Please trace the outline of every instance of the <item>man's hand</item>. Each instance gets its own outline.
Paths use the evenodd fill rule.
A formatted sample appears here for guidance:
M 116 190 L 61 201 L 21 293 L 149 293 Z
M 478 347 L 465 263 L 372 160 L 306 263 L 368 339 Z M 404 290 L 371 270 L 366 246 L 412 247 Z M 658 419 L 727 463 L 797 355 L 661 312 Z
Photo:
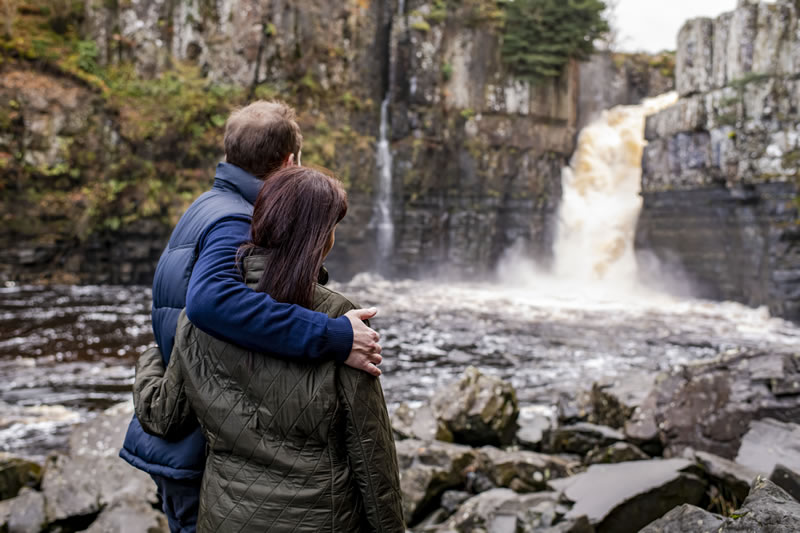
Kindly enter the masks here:
M 382 349 L 378 342 L 380 338 L 379 334 L 367 326 L 363 321 L 374 317 L 377 313 L 377 308 L 351 310 L 344 315 L 350 320 L 353 330 L 353 344 L 350 354 L 344 363 L 354 368 L 365 371 L 377 377 L 381 375 L 381 371 L 377 367 L 382 361 L 381 353 Z

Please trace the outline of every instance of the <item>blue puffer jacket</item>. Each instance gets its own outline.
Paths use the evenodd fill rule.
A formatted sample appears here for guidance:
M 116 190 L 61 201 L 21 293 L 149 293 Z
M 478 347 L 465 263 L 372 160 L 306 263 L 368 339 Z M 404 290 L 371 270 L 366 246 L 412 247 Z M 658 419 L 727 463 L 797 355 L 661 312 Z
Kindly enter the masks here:
M 212 227 L 223 219 L 241 219 L 250 223 L 255 200 L 263 182 L 236 166 L 220 162 L 213 187 L 194 202 L 178 222 L 156 268 L 153 289 L 152 322 L 156 340 L 166 366 L 172 351 L 178 318 L 186 303 L 187 288 L 198 253 L 198 244 Z M 135 415 L 129 426 L 120 456 L 134 466 L 148 473 L 175 479 L 193 479 L 202 477 L 205 463 L 205 440 L 199 427 L 182 440 L 171 442 L 146 434 Z

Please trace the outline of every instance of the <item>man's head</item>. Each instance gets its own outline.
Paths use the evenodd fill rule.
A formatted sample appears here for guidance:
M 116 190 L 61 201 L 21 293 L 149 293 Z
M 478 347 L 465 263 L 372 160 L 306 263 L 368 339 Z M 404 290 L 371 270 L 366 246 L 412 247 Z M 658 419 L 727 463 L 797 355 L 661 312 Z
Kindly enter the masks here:
M 259 178 L 264 179 L 291 161 L 297 162 L 302 144 L 302 137 L 294 110 L 284 103 L 275 101 L 257 101 L 232 113 L 226 124 L 224 142 L 226 161 L 241 168 Z

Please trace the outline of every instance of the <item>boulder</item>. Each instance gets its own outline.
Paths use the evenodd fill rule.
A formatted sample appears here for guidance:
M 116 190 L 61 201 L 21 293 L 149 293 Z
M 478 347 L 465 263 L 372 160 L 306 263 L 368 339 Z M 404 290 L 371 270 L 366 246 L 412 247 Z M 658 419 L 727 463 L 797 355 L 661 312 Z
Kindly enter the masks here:
M 551 434 L 549 444 L 546 451 L 554 453 L 571 453 L 584 455 L 596 448 L 605 447 L 625 439 L 625 437 L 621 432 L 605 426 L 601 426 L 585 422 L 582 422 L 557 428 Z
M 604 448 L 598 448 L 588 453 L 584 460 L 585 464 L 589 465 L 594 464 L 606 464 L 645 460 L 651 459 L 650 457 L 637 447 L 632 444 L 624 442 L 618 442 Z
M 769 479 L 788 493 L 795 498 L 795 500 L 800 501 L 800 473 L 799 473 L 784 466 L 785 465 L 777 464 Z
M 782 489 L 770 481 L 759 477 L 754 482 L 750 493 L 741 508 L 733 513 L 724 522 L 719 531 L 725 533 L 744 532 L 795 533 L 800 530 L 800 504 Z
M 440 505 L 442 509 L 446 512 L 448 516 L 452 515 L 464 502 L 474 495 L 465 491 L 449 490 L 442 493 Z
M 590 522 L 587 517 L 583 516 L 582 517 L 562 520 L 556 525 L 543 529 L 536 529 L 531 532 L 533 533 L 596 533 L 595 529 Z M 525 529 L 526 533 L 530 531 Z
M 699 504 L 705 495 L 707 483 L 698 477 L 685 471 L 693 466 L 692 462 L 684 459 L 670 459 L 629 462 L 609 465 L 591 465 L 585 473 L 568 478 L 550 481 L 551 487 L 562 492 L 565 498 L 575 503 L 565 518 L 577 518 L 585 515 L 599 533 L 633 533 L 660 517 L 673 508 L 684 503 Z
M 800 425 L 793 423 L 786 423 L 771 419 L 751 421 L 750 429 L 744 437 L 736 459 L 738 463 L 744 465 L 761 474 L 767 475 L 773 471 L 778 463 L 782 464 L 793 470 L 800 471 Z
M 133 468 L 117 456 L 132 412 L 132 405 L 127 403 L 109 409 L 88 422 L 77 426 L 70 436 L 70 455 L 55 454 L 47 458 L 41 487 L 46 499 L 46 510 L 48 521 L 52 522 L 96 515 L 104 508 L 122 500 L 145 502 L 153 505 L 158 501 L 154 484 L 148 475 Z
M 447 428 L 445 424 L 437 419 L 430 406 L 424 404 L 416 408 L 411 407 L 405 403 L 401 403 L 396 409 L 392 416 L 392 428 L 395 434 L 398 439 L 415 439 L 424 441 L 437 440 L 448 442 L 453 442 L 453 436 Z
M 557 497 L 552 493 L 540 493 L 525 495 L 520 495 L 508 489 L 498 488 L 480 494 L 468 500 L 444 523 L 434 530 L 441 533 L 447 532 L 468 533 L 483 531 L 494 533 L 516 533 L 520 531 L 532 531 L 552 525 L 559 515 Z
M 42 483 L 42 490 L 46 499 L 46 512 L 49 523 L 79 517 L 95 516 L 101 510 L 99 486 L 102 478 L 107 476 L 106 471 L 97 469 L 95 461 L 84 458 L 75 459 L 60 454 L 49 456 L 45 464 L 45 471 Z
M 652 456 L 661 455 L 663 448 L 660 438 L 659 429 L 656 420 L 656 411 L 657 403 L 655 394 L 651 392 L 651 395 L 646 398 L 639 407 L 635 408 L 630 419 L 624 424 L 624 433 L 627 439 L 636 444 Z
M 584 421 L 588 418 L 589 414 L 586 410 L 590 405 L 587 391 L 580 392 L 577 398 L 571 395 L 564 393 L 560 393 L 556 402 L 556 414 L 557 422 L 561 425 L 566 425 Z
M 723 522 L 723 517 L 709 512 L 687 503 L 673 509 L 661 518 L 653 522 L 641 530 L 639 533 L 684 533 L 691 532 L 716 533 Z
M 582 398 L 590 404 L 583 409 L 588 413 L 587 421 L 595 424 L 607 426 L 618 429 L 623 427 L 632 415 L 634 411 L 647 397 L 652 389 L 655 378 L 655 373 L 641 373 L 628 375 L 611 381 L 594 383 L 590 392 Z
M 751 486 L 757 476 L 756 472 L 745 466 L 715 455 L 705 452 L 697 452 L 692 454 L 696 462 L 711 480 L 714 485 L 722 489 L 724 495 L 728 497 L 733 496 L 737 504 L 744 501 L 748 494 Z
M 473 367 L 468 367 L 460 379 L 446 387 L 433 397 L 432 406 L 438 420 L 443 423 L 453 436 L 455 442 L 473 445 L 505 445 L 511 442 L 517 429 L 516 422 L 519 410 L 516 392 L 511 385 L 495 377 L 486 375 Z
M 14 500 L 2 500 L 0 503 L 0 533 L 8 533 L 8 521 L 10 516 L 13 503 L 11 502 Z
M 478 459 L 479 469 L 484 472 L 495 486 L 509 488 L 517 492 L 531 492 L 544 490 L 549 480 L 555 478 L 564 477 L 572 473 L 570 464 L 567 460 L 554 456 L 545 455 L 527 451 L 505 451 L 489 446 L 485 446 L 479 449 Z
M 0 500 L 16 497 L 22 487 L 30 487 L 34 488 L 38 486 L 41 480 L 41 474 L 42 470 L 41 465 L 21 457 L 18 457 L 8 453 L 0 452 Z
M 407 439 L 396 443 L 405 520 L 407 524 L 412 525 L 422 519 L 438 501 L 444 490 L 461 488 L 465 485 L 467 472 L 477 460 L 477 452 L 470 447 L 434 441 L 429 442 Z
M 728 459 L 734 459 L 750 426 L 750 422 L 768 417 L 785 422 L 796 420 L 800 409 L 800 394 L 786 392 L 785 383 L 800 382 L 800 359 L 792 353 L 765 353 L 747 349 L 740 349 L 727 353 L 718 359 L 694 363 L 659 376 L 649 397 L 643 403 L 626 426 L 626 434 L 644 440 L 655 430 L 663 446 L 665 456 L 680 456 L 685 448 L 709 452 Z M 767 475 L 773 470 L 774 462 L 756 468 L 746 461 L 737 460 L 741 463 Z
M 45 514 L 45 502 L 44 497 L 41 493 L 24 487 L 20 492 L 19 496 L 13 498 L 7 525 L 8 529 L 8 533 L 38 533 L 45 529 L 47 522 Z
M 98 517 L 86 531 L 88 533 L 169 533 L 170 529 L 166 518 L 162 513 L 155 511 L 151 505 L 141 501 L 119 501 L 102 511 Z
M 522 448 L 537 451 L 539 450 L 543 441 L 554 425 L 552 414 L 546 412 L 542 409 L 536 406 L 521 407 L 517 421 L 518 429 L 516 433 L 515 440 Z

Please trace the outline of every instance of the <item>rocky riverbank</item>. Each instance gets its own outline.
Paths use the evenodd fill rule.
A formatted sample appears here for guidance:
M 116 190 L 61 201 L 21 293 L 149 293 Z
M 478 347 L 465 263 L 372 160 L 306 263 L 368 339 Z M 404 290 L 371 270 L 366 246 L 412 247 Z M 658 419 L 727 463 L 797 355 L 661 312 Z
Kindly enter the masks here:
M 393 415 L 406 519 L 411 530 L 422 533 L 612 532 L 616 533 L 694 531 L 695 523 L 719 531 L 797 531 L 800 526 L 800 455 L 796 446 L 800 425 L 794 423 L 800 415 L 800 357 L 742 353 L 729 353 L 716 360 L 686 366 L 650 379 L 624 379 L 614 383 L 598 383 L 574 397 L 563 396 L 554 418 L 520 407 L 515 389 L 508 383 L 469 367 L 459 379 L 437 392 L 429 402 L 415 408 L 401 403 Z M 5 454 L 0 459 L 0 533 L 22 533 L 43 531 L 146 532 L 168 531 L 149 478 L 118 459 L 117 453 L 132 407 L 124 403 L 75 428 L 66 453 L 50 455 L 43 466 Z

